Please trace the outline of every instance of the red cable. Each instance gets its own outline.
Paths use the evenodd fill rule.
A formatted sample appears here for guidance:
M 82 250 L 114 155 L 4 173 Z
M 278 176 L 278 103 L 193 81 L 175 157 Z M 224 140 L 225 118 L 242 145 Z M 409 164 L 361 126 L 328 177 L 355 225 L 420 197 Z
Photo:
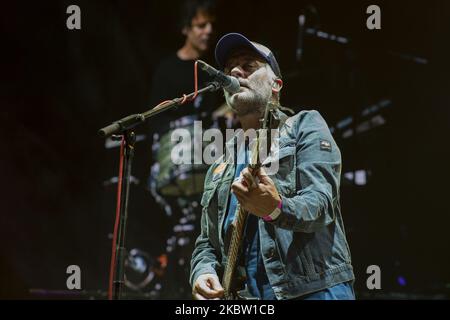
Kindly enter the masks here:
M 113 235 L 112 246 L 112 253 L 110 271 L 108 297 L 109 300 L 112 300 L 113 290 L 113 284 L 115 269 L 116 249 L 116 243 L 120 216 L 121 204 L 120 199 L 121 201 L 121 192 L 122 186 L 124 154 L 124 148 L 125 140 L 124 136 L 122 136 L 120 152 L 120 158 L 119 171 L 118 180 L 117 197 L 116 212 L 116 216 Z
M 154 109 L 157 108 L 166 103 L 172 102 L 172 100 L 166 100 L 160 103 L 155 107 L 154 108 Z
M 120 154 L 119 174 L 118 179 L 117 199 L 116 212 L 116 216 L 112 244 L 112 250 L 109 282 L 108 299 L 112 300 L 113 283 L 115 270 L 116 246 L 117 235 L 120 216 L 120 212 L 121 204 L 120 202 L 121 198 L 121 192 L 123 173 L 123 159 L 124 145 L 125 141 L 124 136 L 122 136 Z M 183 99 L 180 104 L 183 104 L 188 101 L 194 101 L 198 95 L 198 63 L 196 60 L 194 67 L 194 96 L 188 100 L 186 94 L 183 94 Z M 171 100 L 166 100 L 157 105 L 155 108 L 160 106 L 166 103 L 171 102 Z
M 194 95 L 191 99 L 191 101 L 195 100 L 198 94 L 198 76 L 197 72 L 198 66 L 198 61 L 196 61 L 194 67 Z
M 183 94 L 183 98 L 181 102 L 180 103 L 181 105 L 187 103 L 185 102 L 190 102 L 195 100 L 198 95 L 198 61 L 196 61 L 194 65 L 194 95 L 193 97 L 188 99 L 186 94 Z M 173 101 L 171 100 L 165 100 L 157 105 L 155 108 L 157 108 L 166 103 L 171 102 Z

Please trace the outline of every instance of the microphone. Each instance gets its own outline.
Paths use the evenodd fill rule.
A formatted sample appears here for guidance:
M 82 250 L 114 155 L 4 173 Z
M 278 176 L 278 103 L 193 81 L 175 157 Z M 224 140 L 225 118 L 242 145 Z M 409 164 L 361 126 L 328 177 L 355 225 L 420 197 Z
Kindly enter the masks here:
M 230 76 L 225 75 L 224 73 L 216 69 L 205 62 L 201 60 L 197 60 L 202 70 L 203 70 L 213 77 L 214 79 L 219 85 L 221 87 L 228 92 L 234 94 L 232 93 L 237 93 L 240 89 L 240 85 L 238 80 L 236 77 Z

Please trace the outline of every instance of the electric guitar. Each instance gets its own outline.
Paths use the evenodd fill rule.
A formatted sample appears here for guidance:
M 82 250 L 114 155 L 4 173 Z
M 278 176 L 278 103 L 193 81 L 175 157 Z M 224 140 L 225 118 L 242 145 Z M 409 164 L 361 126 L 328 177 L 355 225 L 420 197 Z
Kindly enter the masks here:
M 238 202 L 234 220 L 230 227 L 232 230 L 230 243 L 228 249 L 227 257 L 222 280 L 222 285 L 224 289 L 224 300 L 255 300 L 256 298 L 251 296 L 244 285 L 245 277 L 237 274 L 237 268 L 238 262 L 242 249 L 242 245 L 244 234 L 244 229 L 247 219 L 249 213 L 243 209 Z M 248 167 L 250 168 L 252 173 L 256 173 L 261 166 L 261 162 L 259 156 L 260 147 L 266 145 L 268 150 L 270 150 L 271 140 L 270 133 L 273 123 L 273 114 L 275 106 L 269 103 L 265 109 L 264 116 L 260 121 L 261 123 L 260 128 L 257 132 L 256 142 L 253 145 L 250 163 Z

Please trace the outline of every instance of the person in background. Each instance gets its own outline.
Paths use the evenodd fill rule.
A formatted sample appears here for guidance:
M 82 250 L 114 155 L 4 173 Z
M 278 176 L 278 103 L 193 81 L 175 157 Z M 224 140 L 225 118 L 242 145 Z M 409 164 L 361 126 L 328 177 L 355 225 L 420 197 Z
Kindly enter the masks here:
M 150 122 L 150 127 L 152 139 L 152 162 L 148 184 L 148 188 L 155 199 L 161 206 L 173 224 L 173 232 L 168 236 L 166 249 L 168 259 L 167 268 L 162 290 L 162 296 L 171 299 L 190 298 L 190 286 L 188 282 L 189 263 L 194 241 L 199 232 L 200 202 L 204 179 L 208 167 L 202 164 L 180 165 L 174 164 L 171 159 L 171 151 L 174 145 L 171 140 L 172 131 L 179 128 L 193 130 L 194 121 L 201 121 L 204 131 L 213 125 L 213 112 L 220 106 L 220 96 L 216 93 L 205 93 L 197 96 L 194 101 L 188 102 L 177 108 L 160 114 Z M 181 48 L 162 59 L 155 69 L 152 80 L 150 104 L 156 106 L 162 101 L 179 97 L 194 91 L 194 64 L 197 59 L 207 60 L 206 56 L 213 40 L 215 17 L 215 3 L 210 0 L 189 0 L 182 3 L 179 19 L 180 24 L 179 29 L 184 38 L 184 42 Z M 202 88 L 212 79 L 198 68 L 198 88 Z

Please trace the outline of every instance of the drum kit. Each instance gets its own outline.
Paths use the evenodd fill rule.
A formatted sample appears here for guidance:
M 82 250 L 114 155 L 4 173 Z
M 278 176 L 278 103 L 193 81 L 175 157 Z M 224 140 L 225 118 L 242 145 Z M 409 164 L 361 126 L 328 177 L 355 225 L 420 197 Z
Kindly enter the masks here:
M 175 143 L 189 143 L 183 149 L 191 149 L 191 154 L 193 159 L 194 143 L 190 140 L 186 142 L 172 142 L 172 135 L 174 131 L 181 128 L 187 130 L 193 137 L 194 133 L 194 122 L 202 119 L 194 115 L 178 119 L 170 124 L 170 130 L 162 134 L 154 134 L 152 143 L 153 163 L 148 184 L 150 191 L 154 198 L 161 206 L 167 215 L 173 219 L 172 233 L 168 238 L 166 244 L 166 250 L 168 262 L 165 273 L 170 275 L 162 280 L 162 296 L 171 299 L 191 299 L 191 289 L 188 283 L 191 257 L 195 241 L 200 231 L 200 222 L 201 210 L 200 201 L 203 191 L 203 185 L 209 165 L 204 163 L 195 164 L 194 159 L 188 164 L 175 164 L 171 158 L 171 153 Z M 203 122 L 204 129 L 211 128 L 217 128 L 224 133 L 226 128 L 237 127 L 236 119 L 228 106 L 224 104 L 219 108 Z M 202 149 L 206 147 L 209 142 L 202 142 Z

